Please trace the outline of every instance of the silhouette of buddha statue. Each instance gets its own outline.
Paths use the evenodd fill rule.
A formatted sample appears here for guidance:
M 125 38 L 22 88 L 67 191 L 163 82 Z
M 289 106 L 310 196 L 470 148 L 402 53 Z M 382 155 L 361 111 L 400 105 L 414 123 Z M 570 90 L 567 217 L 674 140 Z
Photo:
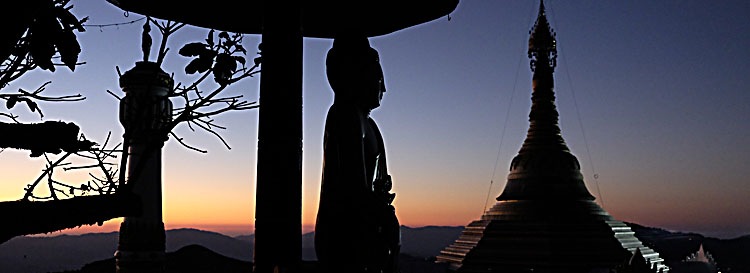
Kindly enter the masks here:
M 396 272 L 395 263 L 399 248 L 400 232 L 392 202 L 395 194 L 390 193 L 391 183 L 386 167 L 385 151 L 382 137 L 376 124 L 369 116 L 371 110 L 379 106 L 385 89 L 378 53 L 370 47 L 366 37 L 342 37 L 335 39 L 326 59 L 328 81 L 335 94 L 334 102 L 329 110 L 325 125 L 324 148 L 324 160 L 319 207 L 315 232 L 315 247 L 318 259 L 325 272 Z

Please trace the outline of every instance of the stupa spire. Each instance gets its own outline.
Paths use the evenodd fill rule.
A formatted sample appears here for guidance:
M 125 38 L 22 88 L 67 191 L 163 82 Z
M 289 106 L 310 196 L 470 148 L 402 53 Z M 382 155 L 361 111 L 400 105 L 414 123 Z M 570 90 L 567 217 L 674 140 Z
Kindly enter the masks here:
M 540 1 L 539 15 L 530 33 L 528 54 L 533 74 L 532 104 L 529 119 L 530 123 L 526 139 L 518 153 L 512 160 L 506 185 L 496 204 L 482 215 L 481 219 L 471 222 L 456 241 L 441 252 L 436 261 L 450 263 L 449 268 L 459 273 L 524 272 L 609 272 L 616 268 L 621 268 L 634 251 L 641 251 L 642 257 L 648 259 L 649 267 L 656 265 L 662 273 L 667 271 L 657 253 L 641 243 L 627 225 L 614 219 L 594 202 L 594 198 L 585 187 L 578 160 L 570 151 L 561 136 L 555 102 L 553 74 L 557 55 L 555 35 L 547 20 L 544 4 Z
M 575 156 L 571 154 L 562 137 L 558 122 L 559 115 L 555 105 L 554 82 L 554 69 L 556 65 L 557 52 L 555 34 L 547 19 L 543 1 L 541 0 L 537 19 L 530 32 L 528 55 L 533 76 L 532 104 L 529 116 L 529 127 L 526 138 L 518 154 L 512 161 L 508 181 L 504 190 L 497 200 L 523 200 L 545 198 L 583 200 L 595 200 L 584 185 L 579 162 Z
M 556 59 L 557 55 L 556 44 L 554 33 L 547 20 L 543 0 L 540 4 L 538 16 L 535 24 L 530 32 L 528 55 L 530 59 L 530 65 L 533 72 L 533 83 L 532 104 L 531 111 L 529 115 L 530 127 L 522 151 L 532 148 L 544 148 L 568 150 L 561 136 L 558 124 L 558 113 L 555 106 L 554 83 L 553 73 L 556 65 Z

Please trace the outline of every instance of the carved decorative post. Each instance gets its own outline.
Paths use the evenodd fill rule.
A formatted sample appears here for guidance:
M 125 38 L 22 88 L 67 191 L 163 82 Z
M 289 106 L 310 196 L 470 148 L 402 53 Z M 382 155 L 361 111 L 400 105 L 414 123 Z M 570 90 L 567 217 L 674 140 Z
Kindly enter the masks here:
M 126 217 L 120 228 L 118 249 L 115 254 L 118 273 L 141 272 L 164 272 L 165 256 L 165 231 L 162 219 L 162 193 L 161 150 L 167 137 L 163 129 L 165 124 L 172 120 L 172 104 L 166 96 L 173 86 L 173 79 L 153 62 L 137 62 L 135 67 L 120 77 L 120 85 L 126 95 L 120 102 L 120 120 L 125 130 L 124 138 L 129 146 L 128 179 L 125 190 L 130 190 L 142 199 L 143 213 L 138 217 Z

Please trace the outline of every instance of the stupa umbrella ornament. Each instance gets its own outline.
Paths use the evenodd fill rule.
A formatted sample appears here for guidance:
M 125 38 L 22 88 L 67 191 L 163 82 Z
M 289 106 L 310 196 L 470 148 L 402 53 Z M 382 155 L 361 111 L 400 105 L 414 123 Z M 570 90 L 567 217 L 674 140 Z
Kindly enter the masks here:
M 157 18 L 176 21 L 202 27 L 248 34 L 262 34 L 263 58 L 259 104 L 257 174 L 255 240 L 255 272 L 273 272 L 274 268 L 284 272 L 297 266 L 301 260 L 302 134 L 302 37 L 329 38 L 355 34 L 370 37 L 383 35 L 440 18 L 452 12 L 458 4 L 458 0 L 404 0 L 352 1 L 339 0 L 321 1 L 262 1 L 258 0 L 241 2 L 250 8 L 236 8 L 237 2 L 229 0 L 195 1 L 165 0 L 161 1 L 139 0 L 106 0 L 124 10 Z

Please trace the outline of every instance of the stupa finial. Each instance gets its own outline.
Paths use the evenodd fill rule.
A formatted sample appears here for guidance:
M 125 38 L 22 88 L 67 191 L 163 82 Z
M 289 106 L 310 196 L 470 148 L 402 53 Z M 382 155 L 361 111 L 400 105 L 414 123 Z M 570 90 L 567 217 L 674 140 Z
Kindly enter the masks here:
M 555 34 L 553 30 L 550 26 L 546 17 L 546 12 L 543 0 L 541 0 L 537 19 L 530 32 L 528 56 L 531 60 L 531 68 L 533 72 L 537 65 L 547 65 L 550 69 L 554 70 L 556 63 L 556 58 L 557 54 L 556 45 Z

